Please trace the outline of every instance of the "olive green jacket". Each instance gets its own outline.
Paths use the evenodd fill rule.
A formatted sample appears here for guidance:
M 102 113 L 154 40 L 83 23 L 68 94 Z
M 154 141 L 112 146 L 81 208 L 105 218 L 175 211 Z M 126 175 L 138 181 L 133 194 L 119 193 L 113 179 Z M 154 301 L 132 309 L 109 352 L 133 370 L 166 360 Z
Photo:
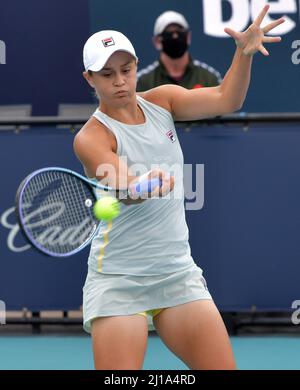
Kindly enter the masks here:
M 178 81 L 169 76 L 166 69 L 161 61 L 156 61 L 152 64 L 142 70 L 138 71 L 137 75 L 138 79 L 137 90 L 139 92 L 145 91 L 163 84 L 176 84 L 184 87 L 188 89 L 215 86 L 219 85 L 222 80 L 220 73 L 210 66 L 202 62 L 195 60 L 190 57 L 190 61 L 186 68 L 185 72 L 182 78 Z

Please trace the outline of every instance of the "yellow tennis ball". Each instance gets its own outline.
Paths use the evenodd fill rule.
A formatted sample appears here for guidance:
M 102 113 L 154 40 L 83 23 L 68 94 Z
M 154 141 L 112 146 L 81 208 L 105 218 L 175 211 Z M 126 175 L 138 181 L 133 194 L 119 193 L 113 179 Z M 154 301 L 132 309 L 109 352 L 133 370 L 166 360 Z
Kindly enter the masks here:
M 120 211 L 120 206 L 119 201 L 115 198 L 108 196 L 104 196 L 95 202 L 93 209 L 95 215 L 97 219 L 103 220 L 106 221 L 110 221 L 119 215 Z

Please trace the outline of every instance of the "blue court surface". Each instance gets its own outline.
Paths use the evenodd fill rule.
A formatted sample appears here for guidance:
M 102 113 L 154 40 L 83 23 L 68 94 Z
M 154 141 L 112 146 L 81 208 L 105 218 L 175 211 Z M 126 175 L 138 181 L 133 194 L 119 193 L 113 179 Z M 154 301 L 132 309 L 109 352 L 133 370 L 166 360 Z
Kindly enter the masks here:
M 93 369 L 93 364 L 91 344 L 91 338 L 84 336 L 70 336 L 61 335 L 57 336 L 10 336 L 0 337 L 0 369 L 49 370 L 86 370 Z M 231 338 L 237 364 L 239 369 L 250 370 L 300 370 L 300 337 L 294 336 L 238 336 Z M 148 343 L 148 348 L 143 369 L 150 370 L 183 370 L 188 368 L 170 352 L 156 335 L 150 335 Z

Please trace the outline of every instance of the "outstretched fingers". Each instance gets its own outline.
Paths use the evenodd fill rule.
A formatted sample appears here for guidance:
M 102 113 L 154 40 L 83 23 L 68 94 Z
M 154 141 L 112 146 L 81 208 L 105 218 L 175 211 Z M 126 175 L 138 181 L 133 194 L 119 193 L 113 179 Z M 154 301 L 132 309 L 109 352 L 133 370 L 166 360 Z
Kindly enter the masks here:
M 263 39 L 263 42 L 266 43 L 276 43 L 281 41 L 281 37 L 266 37 L 266 35 Z
M 266 33 L 267 33 L 279 25 L 285 22 L 285 19 L 283 18 L 279 18 L 281 19 L 278 19 L 270 23 L 263 28 L 262 29 L 263 32 Z
M 234 39 L 237 40 L 241 39 L 240 38 L 241 33 L 237 32 L 236 31 L 229 28 L 225 28 L 224 31 Z
M 263 55 L 268 56 L 269 56 L 269 53 L 263 45 L 261 44 L 258 49 Z
M 242 49 L 245 55 L 253 55 L 259 50 L 264 56 L 268 56 L 269 54 L 268 50 L 263 46 L 267 43 L 276 43 L 282 41 L 280 36 L 273 37 L 269 36 L 265 36 L 268 32 L 272 30 L 281 24 L 285 22 L 284 18 L 278 19 L 268 24 L 263 28 L 259 27 L 269 10 L 270 6 L 266 5 L 262 10 L 251 26 L 245 31 L 241 33 L 229 28 L 225 28 L 224 31 L 235 40 L 237 46 Z
M 262 10 L 255 20 L 254 19 L 254 24 L 258 26 L 260 26 L 270 7 L 270 5 L 266 5 Z

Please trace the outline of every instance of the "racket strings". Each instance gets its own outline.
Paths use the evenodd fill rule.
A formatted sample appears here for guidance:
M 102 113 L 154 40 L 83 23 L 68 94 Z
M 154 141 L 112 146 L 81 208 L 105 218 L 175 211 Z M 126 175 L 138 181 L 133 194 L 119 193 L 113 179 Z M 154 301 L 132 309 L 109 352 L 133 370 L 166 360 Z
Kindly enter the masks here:
M 37 174 L 31 178 L 25 187 L 22 194 L 22 216 L 23 224 L 30 237 L 39 245 L 54 253 L 68 253 L 80 247 L 88 240 L 95 229 L 97 224 L 92 209 L 95 199 L 91 188 L 80 179 L 64 172 L 56 171 L 50 171 Z

